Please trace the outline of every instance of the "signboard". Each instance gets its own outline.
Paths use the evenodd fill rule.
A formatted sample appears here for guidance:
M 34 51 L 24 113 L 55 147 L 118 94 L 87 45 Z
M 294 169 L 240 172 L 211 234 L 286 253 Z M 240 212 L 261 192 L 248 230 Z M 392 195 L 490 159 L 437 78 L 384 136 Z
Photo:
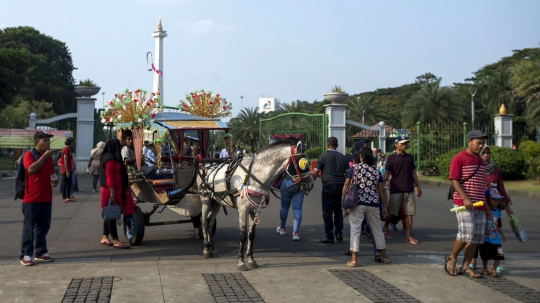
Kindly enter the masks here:
M 275 98 L 271 97 L 269 98 L 259 98 L 259 111 L 262 112 L 269 112 L 274 111 L 277 109 L 278 105 L 277 102 L 279 101 Z
M 0 129 L 0 148 L 23 148 L 34 147 L 35 144 L 33 136 L 37 130 L 13 129 Z M 65 145 L 65 138 L 73 136 L 73 131 L 69 130 L 44 130 L 48 133 L 54 135 L 50 139 L 51 142 L 50 149 L 62 149 Z

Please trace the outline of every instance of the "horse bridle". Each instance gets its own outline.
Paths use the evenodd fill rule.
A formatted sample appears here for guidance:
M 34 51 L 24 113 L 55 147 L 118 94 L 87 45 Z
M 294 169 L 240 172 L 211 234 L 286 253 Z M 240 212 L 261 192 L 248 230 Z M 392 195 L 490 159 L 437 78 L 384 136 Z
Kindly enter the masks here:
M 291 144 L 291 154 L 287 163 L 285 166 L 285 169 L 288 175 L 292 178 L 294 183 L 298 183 L 312 175 L 308 171 L 302 174 L 300 165 L 299 165 L 297 157 L 302 157 L 302 160 L 305 159 L 305 164 L 303 165 L 307 165 L 308 161 L 306 156 L 305 158 L 305 153 L 295 153 L 295 146 Z M 295 175 L 290 174 L 288 168 L 291 162 L 293 163 L 294 167 L 295 170 L 297 174 Z M 302 170 L 306 170 L 306 168 L 302 168 Z

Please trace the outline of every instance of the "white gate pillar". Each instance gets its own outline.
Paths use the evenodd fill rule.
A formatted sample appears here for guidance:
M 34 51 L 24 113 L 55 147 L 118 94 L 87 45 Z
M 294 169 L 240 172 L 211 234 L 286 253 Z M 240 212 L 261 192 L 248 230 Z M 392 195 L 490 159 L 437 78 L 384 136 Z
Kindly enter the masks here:
M 512 148 L 513 129 L 512 120 L 513 114 L 507 114 L 507 109 L 503 102 L 500 108 L 498 114 L 493 115 L 494 119 L 495 135 L 495 146 L 501 147 Z
M 88 161 L 90 157 L 89 152 L 93 149 L 94 131 L 94 110 L 96 98 L 89 97 L 85 96 L 86 97 L 77 97 L 77 114 L 76 137 L 74 138 L 76 141 L 76 151 L 75 168 L 78 173 L 82 173 L 86 172 Z
M 336 137 L 338 140 L 338 146 L 337 150 L 343 154 L 345 154 L 346 146 L 346 115 L 347 105 L 333 103 L 325 106 L 325 113 L 329 116 L 328 125 L 328 137 Z

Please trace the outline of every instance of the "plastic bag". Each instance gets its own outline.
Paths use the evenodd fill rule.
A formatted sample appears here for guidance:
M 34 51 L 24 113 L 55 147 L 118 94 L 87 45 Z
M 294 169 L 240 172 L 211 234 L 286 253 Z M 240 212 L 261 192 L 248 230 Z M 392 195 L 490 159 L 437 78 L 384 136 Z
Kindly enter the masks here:
M 510 214 L 510 226 L 512 230 L 520 242 L 524 242 L 528 239 L 526 233 L 522 227 L 520 223 L 519 219 L 512 214 L 511 216 Z

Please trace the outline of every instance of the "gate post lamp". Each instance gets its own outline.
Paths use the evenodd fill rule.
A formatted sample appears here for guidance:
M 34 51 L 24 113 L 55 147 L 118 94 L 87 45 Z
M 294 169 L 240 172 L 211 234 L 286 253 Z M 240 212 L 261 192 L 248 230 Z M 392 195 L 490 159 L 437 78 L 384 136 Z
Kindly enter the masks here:
M 474 129 L 474 95 L 476 94 L 477 90 L 477 88 L 475 87 L 469 87 L 469 91 L 471 95 L 471 115 L 472 119 L 471 130 Z
M 102 106 L 104 109 L 104 98 L 105 92 L 102 92 Z

